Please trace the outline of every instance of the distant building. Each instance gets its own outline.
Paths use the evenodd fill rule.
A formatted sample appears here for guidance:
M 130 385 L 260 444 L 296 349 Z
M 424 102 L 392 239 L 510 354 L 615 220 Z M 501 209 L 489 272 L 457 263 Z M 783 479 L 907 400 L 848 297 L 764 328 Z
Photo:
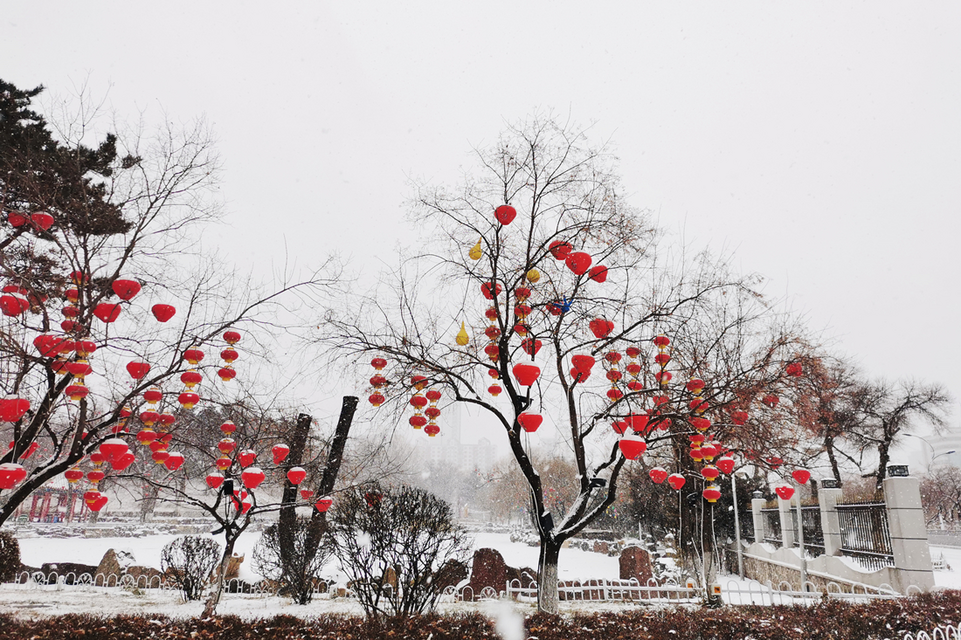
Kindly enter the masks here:
M 466 444 L 462 442 L 461 437 L 462 432 L 461 409 L 458 404 L 446 408 L 438 422 L 441 429 L 440 433 L 433 438 L 427 438 L 425 454 L 428 462 L 433 465 L 446 464 L 463 471 L 470 471 L 474 470 L 487 471 L 493 466 L 494 450 L 492 443 L 487 438 L 480 438 L 476 444 Z
M 930 468 L 937 466 L 946 465 L 961 467 L 961 427 L 950 430 L 939 436 L 933 436 L 925 438 L 931 447 L 923 447 L 926 466 Z

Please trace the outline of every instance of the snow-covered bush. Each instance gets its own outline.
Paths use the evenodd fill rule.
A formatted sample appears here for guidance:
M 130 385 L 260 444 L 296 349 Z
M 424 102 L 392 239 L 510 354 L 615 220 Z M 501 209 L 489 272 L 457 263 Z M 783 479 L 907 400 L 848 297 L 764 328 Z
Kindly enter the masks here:
M 185 600 L 199 600 L 210 575 L 220 558 L 221 552 L 221 545 L 211 538 L 196 536 L 183 536 L 172 541 L 163 548 L 161 556 L 161 567 L 175 586 L 181 589 Z
M 4 531 L 0 531 L 0 582 L 6 582 L 13 581 L 20 568 L 21 560 L 19 544 L 17 540 L 11 533 Z

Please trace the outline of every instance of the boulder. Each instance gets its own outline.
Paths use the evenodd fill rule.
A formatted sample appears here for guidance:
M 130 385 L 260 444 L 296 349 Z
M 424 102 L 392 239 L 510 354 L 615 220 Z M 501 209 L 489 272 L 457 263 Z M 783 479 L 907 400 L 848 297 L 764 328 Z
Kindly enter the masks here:
M 641 585 L 646 585 L 653 576 L 652 564 L 649 552 L 642 548 L 634 546 L 628 546 L 621 552 L 619 560 L 619 576 L 621 580 L 629 580 L 632 578 L 636 579 Z
M 102 574 L 105 579 L 112 575 L 119 577 L 123 575 L 128 567 L 133 566 L 135 560 L 131 551 L 127 550 L 121 550 L 109 549 L 104 555 L 96 569 L 94 577 L 98 574 Z
M 474 595 L 478 596 L 484 588 L 489 586 L 499 593 L 505 589 L 509 581 L 517 580 L 521 586 L 525 587 L 536 580 L 536 571 L 529 568 L 516 568 L 508 566 L 498 550 L 486 548 L 476 550 L 473 559 L 469 585 Z

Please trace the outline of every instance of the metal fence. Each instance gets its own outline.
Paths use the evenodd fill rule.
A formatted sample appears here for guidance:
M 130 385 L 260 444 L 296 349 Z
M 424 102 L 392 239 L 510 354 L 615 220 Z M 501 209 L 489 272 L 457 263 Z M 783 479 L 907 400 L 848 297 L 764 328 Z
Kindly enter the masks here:
M 782 536 L 780 514 L 779 508 L 765 508 L 761 510 L 764 524 L 764 541 L 780 546 L 782 542 Z
M 854 558 L 865 567 L 875 569 L 894 565 L 893 549 L 885 503 L 840 504 L 836 506 L 839 518 L 841 534 L 841 554 Z
M 821 523 L 820 508 L 817 504 L 812 506 L 803 506 L 801 509 L 803 525 L 803 541 L 805 549 L 809 549 L 816 555 L 820 555 L 824 553 L 824 538 Z M 799 541 L 797 519 L 797 509 L 791 509 L 791 520 L 794 537 L 794 545 L 798 547 Z

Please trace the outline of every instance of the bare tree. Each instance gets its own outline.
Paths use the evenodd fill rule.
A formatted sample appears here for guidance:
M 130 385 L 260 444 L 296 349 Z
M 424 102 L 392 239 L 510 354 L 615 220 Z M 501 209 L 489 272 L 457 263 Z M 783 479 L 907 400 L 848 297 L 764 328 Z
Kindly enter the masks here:
M 200 599 L 210 575 L 220 558 L 220 546 L 215 540 L 199 536 L 182 536 L 165 545 L 161 553 L 161 569 L 167 574 L 174 585 L 181 589 L 185 601 L 192 601 Z
M 494 145 L 477 151 L 478 173 L 454 191 L 422 188 L 416 197 L 414 223 L 426 230 L 423 255 L 407 256 L 382 290 L 373 292 L 342 313 L 328 313 L 323 340 L 344 355 L 385 358 L 386 370 L 373 379 L 372 402 L 402 407 L 427 386 L 446 400 L 480 406 L 501 425 L 526 487 L 530 512 L 541 542 L 537 602 L 541 611 L 557 612 L 557 562 L 562 544 L 604 513 L 616 498 L 619 475 L 626 461 L 614 432 L 604 425 L 633 416 L 651 448 L 667 447 L 689 472 L 695 471 L 687 454 L 687 435 L 694 433 L 686 419 L 707 408 L 723 413 L 750 401 L 764 385 L 779 380 L 800 346 L 789 325 L 765 320 L 770 312 L 753 288 L 756 279 L 736 277 L 709 256 L 688 257 L 657 249 L 659 235 L 649 219 L 623 201 L 610 153 L 589 146 L 582 131 L 539 119 L 510 129 Z M 572 499 L 552 507 L 542 473 L 531 453 L 533 425 L 526 416 L 536 413 L 558 429 L 574 469 Z M 651 339 L 660 333 L 672 336 L 673 350 L 666 353 L 676 380 L 671 384 L 663 357 L 655 362 Z M 683 381 L 697 375 L 708 382 L 695 410 Z M 520 383 L 517 366 L 535 364 L 537 381 Z M 755 432 L 740 430 L 744 438 L 765 432 L 759 420 Z M 728 420 L 717 421 L 730 434 L 737 432 Z M 428 421 L 419 415 L 415 428 Z

